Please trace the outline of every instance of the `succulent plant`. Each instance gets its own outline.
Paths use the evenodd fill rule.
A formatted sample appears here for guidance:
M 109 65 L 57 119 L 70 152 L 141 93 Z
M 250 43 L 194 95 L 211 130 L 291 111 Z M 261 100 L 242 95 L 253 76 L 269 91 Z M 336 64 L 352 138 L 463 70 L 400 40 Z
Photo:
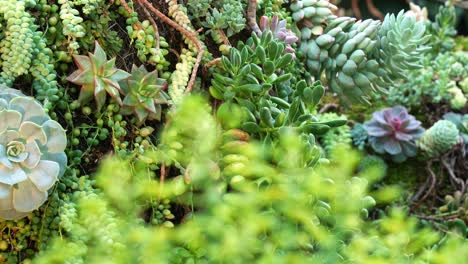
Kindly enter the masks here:
M 380 64 L 385 66 L 386 71 L 390 78 L 405 78 L 405 71 L 408 69 L 416 69 L 421 68 L 420 61 L 423 54 L 431 49 L 431 47 L 424 45 L 430 40 L 431 36 L 426 34 L 426 28 L 423 21 L 417 21 L 415 16 L 405 15 L 402 10 L 397 16 L 393 15 L 387 15 L 385 18 L 379 31 L 379 50 Z
M 0 219 L 17 219 L 25 216 L 34 210 L 38 209 L 47 199 L 49 190 L 64 172 L 67 162 L 67 158 L 64 152 L 67 142 L 65 131 L 56 121 L 50 119 L 40 104 L 31 97 L 27 97 L 17 90 L 0 85 Z
M 307 68 L 316 78 L 320 78 L 321 74 L 325 72 L 331 89 L 343 98 L 358 101 L 368 102 L 372 94 L 382 91 L 397 79 L 402 78 L 405 70 L 415 68 L 419 66 L 418 62 L 421 56 L 428 48 L 423 45 L 429 40 L 429 36 L 424 36 L 425 27 L 423 22 L 417 22 L 414 16 L 405 16 L 402 11 L 397 16 L 391 15 L 387 16 L 382 24 L 380 21 L 370 19 L 359 21 L 350 17 L 338 17 L 332 14 L 338 8 L 326 0 L 296 0 L 290 6 L 292 16 L 301 32 L 301 38 L 300 51 L 305 55 Z
M 139 67 L 132 65 L 131 77 L 121 82 L 120 86 L 125 97 L 123 101 L 123 113 L 126 114 L 134 113 L 140 123 L 144 122 L 147 118 L 152 119 L 160 120 L 162 111 L 161 104 L 168 104 L 169 96 L 164 91 L 168 84 L 166 80 L 158 77 L 157 71 L 148 72 L 143 65 Z
M 115 101 L 121 105 L 120 90 L 119 82 L 129 77 L 130 74 L 122 70 L 115 68 L 115 58 L 108 61 L 106 53 L 96 40 L 94 54 L 89 53 L 89 56 L 77 55 L 72 55 L 78 68 L 77 70 L 67 77 L 67 80 L 77 85 L 81 85 L 81 89 L 78 101 L 82 104 L 89 102 L 95 97 L 97 107 L 99 111 L 106 101 L 106 93 L 108 93 Z
M 357 123 L 351 130 L 350 132 L 354 146 L 356 146 L 358 149 L 363 150 L 365 147 L 367 142 L 368 136 L 368 135 L 365 128 L 364 128 L 363 124 L 359 123 Z
M 345 124 L 345 125 L 333 128 L 327 131 L 321 138 L 321 142 L 324 149 L 329 158 L 331 156 L 332 152 L 337 146 L 341 146 L 345 148 L 350 148 L 352 144 L 351 131 L 349 126 Z M 319 121 L 343 120 L 347 120 L 346 116 L 341 115 L 341 116 L 335 113 L 324 113 L 319 116 Z
M 290 30 L 286 28 L 287 21 L 284 19 L 279 21 L 278 15 L 274 15 L 271 20 L 266 16 L 262 16 L 260 20 L 259 26 L 262 31 L 262 33 L 266 31 L 270 31 L 273 33 L 273 37 L 284 42 L 286 46 L 284 52 L 291 53 L 295 53 L 295 49 L 290 45 L 298 41 L 298 37 Z
M 438 120 L 432 127 L 427 130 L 421 138 L 417 141 L 417 145 L 423 152 L 425 157 L 429 158 L 433 158 L 441 155 L 450 150 L 453 146 L 457 144 L 459 139 L 459 132 L 455 124 L 447 120 Z
M 464 143 L 468 148 L 468 114 L 464 114 L 464 115 L 451 112 L 447 113 L 443 116 L 443 120 L 447 120 L 451 122 L 456 125 L 459 131 Z
M 401 162 L 405 160 L 409 157 L 415 156 L 417 152 L 416 141 L 418 139 L 423 135 L 424 130 L 421 126 L 421 122 L 416 120 L 414 116 L 410 115 L 405 108 L 401 106 L 391 108 L 387 108 L 377 112 L 374 112 L 371 120 L 364 123 L 364 127 L 369 137 L 369 143 L 376 152 L 382 154 L 388 153 L 395 162 Z
M 383 172 L 383 175 L 385 175 L 387 171 L 388 167 L 384 160 L 378 156 L 374 155 L 366 155 L 360 162 L 358 168 L 359 171 L 364 171 L 368 169 L 375 168 L 376 168 Z

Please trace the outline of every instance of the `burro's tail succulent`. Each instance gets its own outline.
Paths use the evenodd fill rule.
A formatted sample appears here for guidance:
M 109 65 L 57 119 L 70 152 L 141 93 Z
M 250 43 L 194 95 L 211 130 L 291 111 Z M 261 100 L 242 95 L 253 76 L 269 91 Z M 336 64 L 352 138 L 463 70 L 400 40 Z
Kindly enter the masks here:
M 417 152 L 416 141 L 418 139 L 423 135 L 424 130 L 421 126 L 421 122 L 416 120 L 414 116 L 410 115 L 404 107 L 399 106 L 391 108 L 387 108 L 374 113 L 372 119 L 364 123 L 364 127 L 368 135 L 368 139 L 371 146 L 377 153 L 384 154 L 386 153 L 390 155 L 395 162 L 402 162 L 408 158 L 415 156 Z
M 424 134 L 417 142 L 417 146 L 421 149 L 423 153 L 426 158 L 432 158 L 437 157 L 443 154 L 451 149 L 455 145 L 456 145 L 459 139 L 459 132 L 455 124 L 447 120 L 438 120 L 432 127 L 427 130 Z
M 27 97 L 17 90 L 0 85 L 0 219 L 12 220 L 20 218 L 39 208 L 47 199 L 49 190 L 64 172 L 67 162 L 67 158 L 64 152 L 67 142 L 65 132 L 61 125 L 48 116 L 41 105 L 31 97 Z

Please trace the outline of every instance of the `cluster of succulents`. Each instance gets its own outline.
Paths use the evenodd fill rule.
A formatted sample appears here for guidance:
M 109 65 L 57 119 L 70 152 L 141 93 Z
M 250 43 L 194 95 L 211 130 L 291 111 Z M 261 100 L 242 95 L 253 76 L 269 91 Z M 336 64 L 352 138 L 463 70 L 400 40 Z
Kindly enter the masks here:
M 455 145 L 459 142 L 459 132 L 456 125 L 450 121 L 444 120 L 439 120 L 431 127 L 427 130 L 424 134 L 417 142 L 418 147 L 420 148 L 425 156 L 429 158 L 434 158 L 439 156 L 445 153 L 451 149 Z
M 410 115 L 404 107 L 399 106 L 391 108 L 387 108 L 373 113 L 372 119 L 364 123 L 364 127 L 368 135 L 368 140 L 373 150 L 380 154 L 389 154 L 395 162 L 400 162 L 404 161 L 409 157 L 414 157 L 417 153 L 416 141 L 424 134 L 424 130 L 421 126 L 421 121 L 416 120 L 414 116 Z
M 385 88 L 396 79 L 404 77 L 404 71 L 418 66 L 417 62 L 423 53 L 428 49 L 424 44 L 429 40 L 429 36 L 425 35 L 425 27 L 423 22 L 417 22 L 415 16 L 405 15 L 401 11 L 397 16 L 387 15 L 383 23 L 371 19 L 360 21 L 350 17 L 338 17 L 332 14 L 337 7 L 325 0 L 315 1 L 303 0 L 305 1 L 294 1 L 290 7 L 293 12 L 293 17 L 301 30 L 301 44 L 300 49 L 305 56 L 309 71 L 318 78 L 324 71 L 330 84 L 330 88 L 335 92 L 351 100 L 368 101 L 372 94 Z
M 465 260 L 468 245 L 449 231 L 441 240 L 435 230 L 420 229 L 420 221 L 394 209 L 394 198 L 397 194 L 391 185 L 401 168 L 415 168 L 404 174 L 406 180 L 418 179 L 433 169 L 438 179 L 433 190 L 424 196 L 437 203 L 412 209 L 421 219 L 430 212 L 430 222 L 436 226 L 447 218 L 466 232 L 466 195 L 451 188 L 460 188 L 468 149 L 468 126 L 466 108 L 468 89 L 468 56 L 454 45 L 455 10 L 450 2 L 442 8 L 431 25 L 424 8 L 411 4 L 411 11 L 387 16 L 381 21 L 342 16 L 341 0 L 201 0 L 197 1 L 103 0 L 0 0 L 0 263 L 132 263 L 136 261 L 188 263 L 233 260 L 240 262 L 312 262 L 316 261 L 370 263 L 389 262 L 450 262 L 455 254 Z M 449 110 L 453 111 L 424 133 L 420 123 L 402 107 L 390 108 L 374 113 L 372 120 L 361 124 L 375 110 L 402 104 L 428 126 Z M 449 171 L 452 185 L 441 188 L 438 168 Z M 417 146 L 421 158 L 387 168 L 386 157 L 401 162 L 416 155 Z M 378 98 L 371 106 L 352 106 L 351 110 L 341 104 Z M 439 211 L 433 209 L 447 191 L 454 194 Z M 376 201 L 389 204 L 388 216 L 375 206 Z M 351 146 L 351 140 L 364 156 L 360 163 Z M 391 177 L 377 183 L 382 171 Z M 390 86 L 390 94 L 376 94 Z M 433 50 L 425 46 L 428 38 Z
M 464 84 L 468 78 L 468 55 L 464 52 L 444 52 L 434 56 L 430 55 L 426 56 L 422 62 L 423 68 L 406 72 L 408 78 L 403 82 L 396 82 L 391 85 L 388 95 L 384 97 L 392 104 L 402 104 L 411 108 L 419 108 L 421 100 L 427 100 L 434 103 L 446 102 L 450 103 L 452 109 L 459 110 L 466 106 L 467 92 L 463 90 Z
M 0 208 L 0 219 L 17 219 L 25 216 L 37 209 L 47 200 L 48 192 L 64 172 L 67 162 L 67 158 L 64 152 L 67 142 L 65 132 L 59 123 L 53 120 L 45 113 L 43 108 L 34 98 L 23 95 L 20 91 L 0 85 Z

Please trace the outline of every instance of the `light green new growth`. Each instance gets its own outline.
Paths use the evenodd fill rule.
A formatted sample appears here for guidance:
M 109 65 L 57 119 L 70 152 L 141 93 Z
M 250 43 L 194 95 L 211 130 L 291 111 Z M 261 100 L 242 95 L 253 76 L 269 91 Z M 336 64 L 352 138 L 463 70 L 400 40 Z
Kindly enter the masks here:
M 426 157 L 430 158 L 434 158 L 439 156 L 445 153 L 451 149 L 458 142 L 459 138 L 459 132 L 455 124 L 449 121 L 445 120 L 438 120 L 432 127 L 427 130 L 421 138 L 417 141 L 417 145 L 422 151 Z

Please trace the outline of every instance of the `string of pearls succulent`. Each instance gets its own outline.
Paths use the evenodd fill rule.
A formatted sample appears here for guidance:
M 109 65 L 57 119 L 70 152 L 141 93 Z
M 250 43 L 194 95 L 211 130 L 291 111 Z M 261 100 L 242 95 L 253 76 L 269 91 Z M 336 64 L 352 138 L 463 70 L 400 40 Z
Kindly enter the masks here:
M 63 34 L 71 39 L 69 45 L 69 49 L 73 51 L 77 51 L 80 46 L 76 39 L 84 37 L 86 33 L 85 28 L 80 24 L 83 22 L 83 18 L 79 16 L 79 11 L 74 8 L 72 1 L 68 0 L 59 0 L 57 4 L 60 4 L 60 17 L 62 21 L 63 25 Z
M 0 47 L 1 59 L 0 66 L 3 72 L 2 77 L 12 81 L 19 76 L 27 73 L 31 63 L 33 54 L 32 49 L 34 48 L 33 37 L 33 32 L 35 29 L 34 20 L 29 13 L 25 11 L 25 1 L 7 0 L 0 0 L 0 12 L 6 22 L 6 27 L 7 33 L 0 43 Z

